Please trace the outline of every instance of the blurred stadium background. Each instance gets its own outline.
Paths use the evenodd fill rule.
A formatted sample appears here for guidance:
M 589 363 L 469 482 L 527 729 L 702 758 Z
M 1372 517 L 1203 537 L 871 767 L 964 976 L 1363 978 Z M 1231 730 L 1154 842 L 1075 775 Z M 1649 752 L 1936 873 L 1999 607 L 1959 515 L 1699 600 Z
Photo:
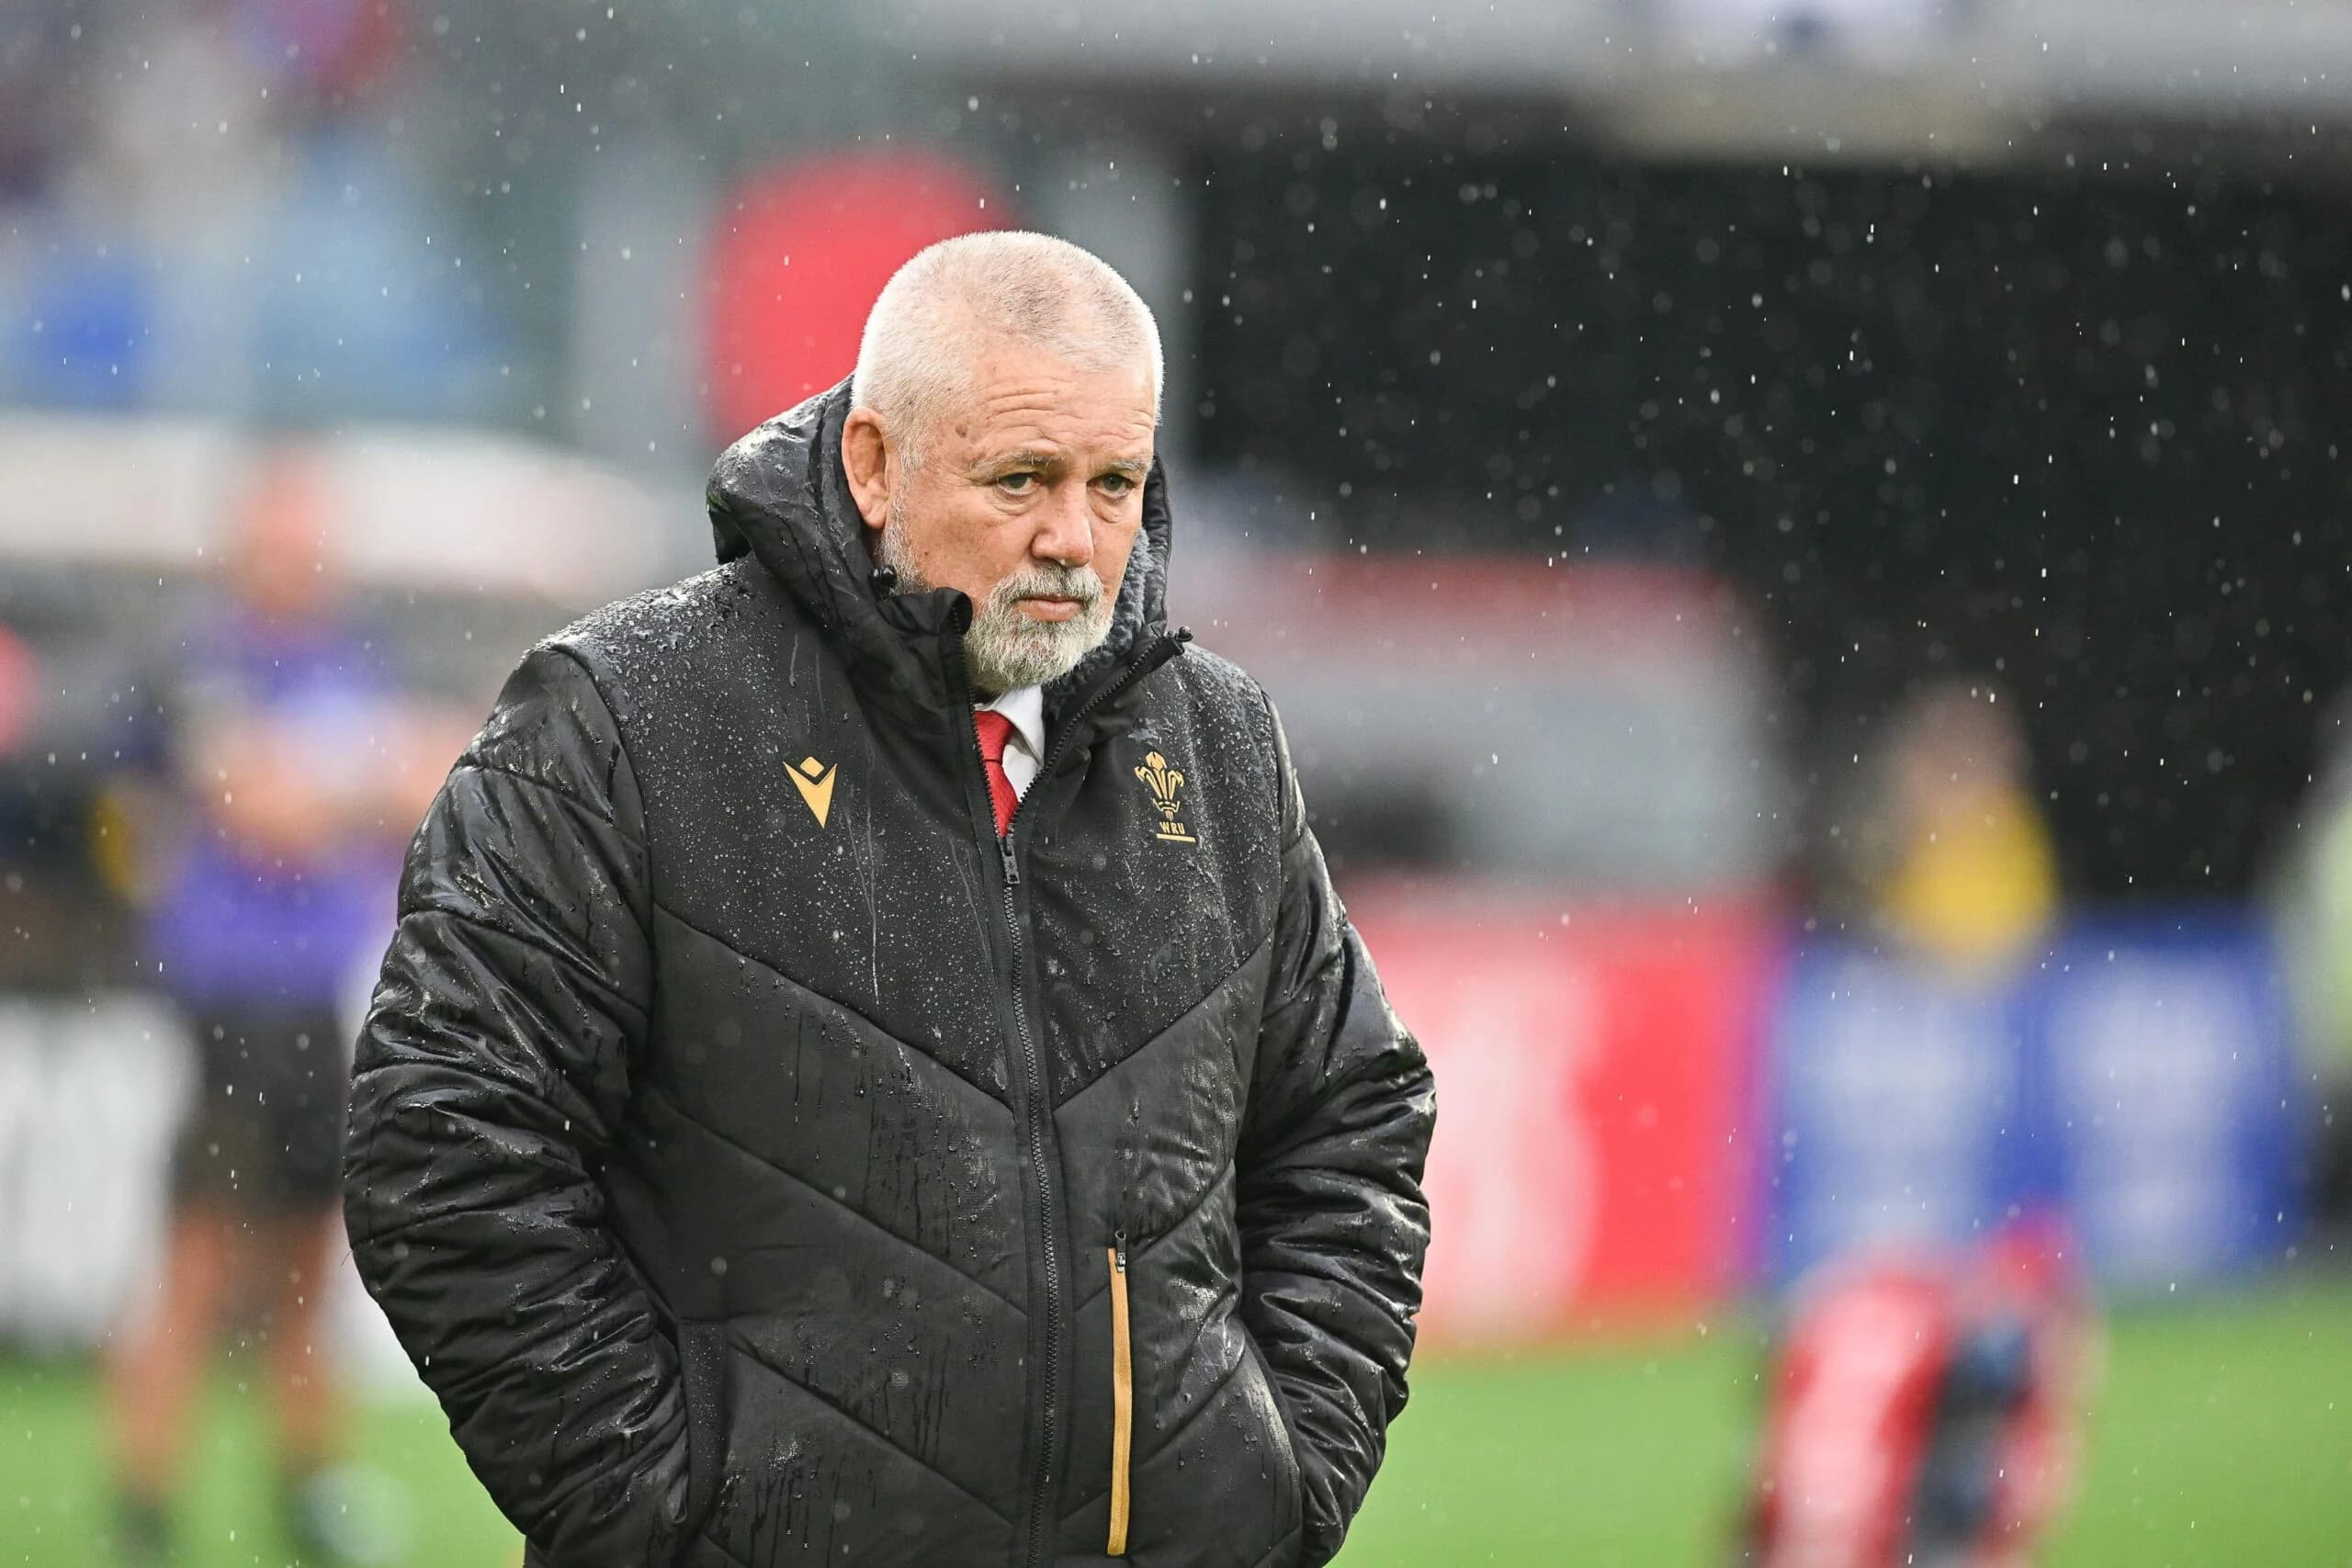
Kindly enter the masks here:
M 2336 0 L 1504 0 L 1462 12 L 1371 0 L 1139 8 L 888 0 L 854 7 L 630 3 L 444 8 L 425 0 L 0 0 L 0 1563 L 103 1563 L 110 1502 L 99 1359 L 153 1286 L 173 1131 L 193 1072 L 152 933 L 214 805 L 187 759 L 209 714 L 183 689 L 194 625 L 268 539 L 339 581 L 348 633 L 386 685 L 296 743 L 392 847 L 520 650 L 585 606 L 707 565 L 701 474 L 733 434 L 845 374 L 873 292 L 921 244 L 978 226 L 1057 231 L 1119 265 L 1158 312 L 1170 354 L 1161 444 L 1177 493 L 1182 614 L 1283 701 L 1326 847 L 1442 1086 L 1424 1370 L 1346 1563 L 1715 1563 L 1732 1551 L 1793 1284 L 1825 1262 L 1968 1246 L 2022 1215 L 2062 1215 L 2100 1303 L 2081 1459 L 2047 1562 L 2313 1565 L 2352 1562 L 2352 1299 L 2341 1100 L 2352 1079 L 2352 6 Z M 350 1280 L 333 1301 L 358 1454 L 413 1564 L 508 1563 L 515 1547 Z M 180 1515 L 190 1564 L 284 1562 L 252 1349 L 220 1359 Z M 271 536 L 254 516 L 290 453 L 310 533 Z

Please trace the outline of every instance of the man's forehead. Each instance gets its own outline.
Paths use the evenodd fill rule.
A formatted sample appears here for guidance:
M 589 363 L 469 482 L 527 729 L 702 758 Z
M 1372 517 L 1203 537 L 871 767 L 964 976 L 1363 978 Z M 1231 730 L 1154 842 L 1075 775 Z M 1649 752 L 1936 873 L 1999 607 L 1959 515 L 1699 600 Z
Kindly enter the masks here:
M 1075 357 L 1061 348 L 1044 343 L 1025 341 L 1002 333 L 989 333 L 969 345 L 967 374 L 971 390 L 984 397 L 1050 391 L 1090 398 L 1151 400 L 1152 362 L 1148 353 L 1083 353 Z
M 949 421 L 956 434 L 992 457 L 1026 450 L 1041 457 L 1066 457 L 1075 451 L 1118 456 L 1148 456 L 1157 420 L 1147 378 L 1123 370 L 1090 371 L 1069 367 L 1032 367 L 1027 373 L 983 379 L 973 390 L 965 413 Z

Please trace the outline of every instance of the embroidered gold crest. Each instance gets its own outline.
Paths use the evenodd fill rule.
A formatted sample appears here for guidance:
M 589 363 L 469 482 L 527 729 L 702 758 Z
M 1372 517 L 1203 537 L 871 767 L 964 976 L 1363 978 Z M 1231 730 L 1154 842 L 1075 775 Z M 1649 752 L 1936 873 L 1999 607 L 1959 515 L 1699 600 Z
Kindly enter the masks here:
M 1147 754 L 1144 765 L 1134 769 L 1135 775 L 1149 791 L 1161 819 L 1157 826 L 1157 837 L 1163 840 L 1194 844 L 1196 840 L 1182 820 L 1182 807 L 1180 792 L 1185 781 L 1184 773 L 1169 767 L 1164 757 L 1156 750 Z
M 838 775 L 838 766 L 826 766 L 811 756 L 786 770 L 820 829 L 826 824 Z

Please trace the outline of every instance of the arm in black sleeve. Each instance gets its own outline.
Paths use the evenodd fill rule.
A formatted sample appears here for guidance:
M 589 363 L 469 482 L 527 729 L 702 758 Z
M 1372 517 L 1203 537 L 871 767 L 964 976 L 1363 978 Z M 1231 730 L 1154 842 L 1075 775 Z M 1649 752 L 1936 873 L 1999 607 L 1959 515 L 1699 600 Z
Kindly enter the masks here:
M 1283 807 L 1283 882 L 1270 986 L 1239 1157 L 1238 1208 L 1244 1267 L 1241 1315 L 1263 1351 L 1292 1424 L 1305 1484 L 1305 1563 L 1313 1568 L 1335 1554 L 1383 1457 L 1387 1425 L 1403 1405 L 1430 1223 L 1420 1181 L 1434 1118 L 1433 1081 L 1419 1047 L 1388 1007 L 1363 946 L 1333 892 L 1276 724 Z
M 627 1100 L 631 1056 L 644 1036 L 651 982 L 641 805 L 612 716 L 584 667 L 560 648 L 540 647 L 511 676 L 487 724 L 458 761 L 411 846 L 401 883 L 398 925 L 356 1048 L 345 1172 L 345 1218 L 360 1274 L 444 1407 L 458 1442 L 495 1503 L 540 1550 L 568 1567 L 663 1564 L 675 1555 L 685 1503 L 687 1444 L 676 1352 L 659 1326 L 649 1290 L 609 1231 L 593 1166 Z

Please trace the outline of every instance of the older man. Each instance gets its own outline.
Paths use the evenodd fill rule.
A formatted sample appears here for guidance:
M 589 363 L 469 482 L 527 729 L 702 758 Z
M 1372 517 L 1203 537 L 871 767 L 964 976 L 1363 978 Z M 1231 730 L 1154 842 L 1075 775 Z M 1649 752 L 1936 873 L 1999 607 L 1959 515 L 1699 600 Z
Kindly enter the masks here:
M 720 567 L 596 613 L 532 651 L 448 780 L 410 852 L 399 927 L 358 1051 L 346 1177 L 354 1254 L 492 1496 L 553 1568 L 609 1564 L 1320 1564 L 1337 1551 L 1403 1402 L 1428 1221 L 1419 1180 L 1433 1113 L 1430 1078 L 1330 888 L 1270 704 L 1248 677 L 1162 624 L 1170 518 L 1153 454 L 1160 355 L 1149 312 L 1109 267 L 1060 241 L 1004 232 L 946 242 L 908 263 L 874 307 L 853 381 L 762 426 L 722 457 L 708 493 Z

